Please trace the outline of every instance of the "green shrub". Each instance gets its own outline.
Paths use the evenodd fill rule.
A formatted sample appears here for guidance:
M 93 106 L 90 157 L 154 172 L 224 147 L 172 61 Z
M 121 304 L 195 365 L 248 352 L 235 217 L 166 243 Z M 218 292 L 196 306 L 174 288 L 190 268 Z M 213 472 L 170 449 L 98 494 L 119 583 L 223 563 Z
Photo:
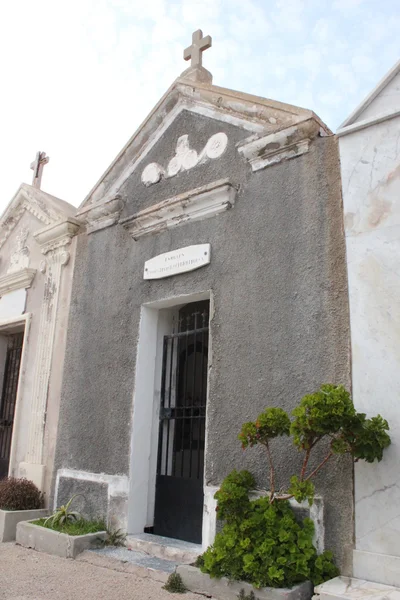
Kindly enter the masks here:
M 268 407 L 255 420 L 244 424 L 238 437 L 244 449 L 260 444 L 265 447 L 269 470 L 269 492 L 267 496 L 253 501 L 249 500 L 249 491 L 256 486 L 253 476 L 247 471 L 233 471 L 224 481 L 216 494 L 218 517 L 225 522 L 222 532 L 217 535 L 213 545 L 197 560 L 196 565 L 212 577 L 227 577 L 233 580 L 247 581 L 256 587 L 288 587 L 309 579 L 316 585 L 339 574 L 329 550 L 318 556 L 312 541 L 314 530 L 313 522 L 308 518 L 298 523 L 288 501 L 292 498 L 299 502 L 306 500 L 312 505 L 314 499 L 315 489 L 312 479 L 329 461 L 334 455 L 350 454 L 354 461 L 363 460 L 370 462 L 382 459 L 384 449 L 391 444 L 388 423 L 380 415 L 367 419 L 365 414 L 356 412 L 349 393 L 344 387 L 325 383 L 316 393 L 305 395 L 292 413 L 294 419 L 291 423 L 288 415 L 282 408 Z M 292 436 L 293 445 L 304 455 L 299 475 L 292 475 L 285 491 L 275 489 L 275 470 L 271 448 L 271 441 L 278 436 Z M 308 467 L 311 454 L 321 440 L 328 440 L 328 452 L 312 471 Z
M 243 425 L 238 437 L 244 449 L 260 444 L 266 448 L 269 467 L 270 502 L 295 498 L 299 503 L 307 499 L 312 505 L 315 491 L 314 485 L 310 480 L 319 472 L 334 455 L 350 454 L 355 461 L 364 460 L 371 463 L 375 460 L 382 460 L 384 449 L 390 445 L 391 441 L 387 432 L 389 428 L 387 421 L 378 415 L 367 420 L 365 413 L 357 413 L 349 393 L 343 386 L 324 384 L 315 393 L 305 395 L 292 413 L 294 419 L 291 423 L 286 412 L 280 408 L 266 408 L 257 418 L 255 422 L 248 422 Z M 293 444 L 299 451 L 304 453 L 303 463 L 299 476 L 293 475 L 286 493 L 275 493 L 275 471 L 271 450 L 271 442 L 275 437 L 292 435 Z M 310 457 L 317 445 L 324 439 L 329 439 L 328 453 L 312 472 L 307 472 Z
M 44 505 L 44 500 L 43 495 L 34 483 L 24 478 L 19 479 L 11 477 L 9 477 L 0 481 L 0 509 L 12 511 L 31 510 L 41 509 Z
M 337 575 L 338 571 L 333 563 L 331 553 L 327 552 L 319 557 L 313 543 L 314 524 L 310 519 L 306 519 L 301 523 L 297 522 L 293 511 L 287 501 L 271 503 L 268 496 L 252 501 L 248 499 L 248 487 L 243 485 L 243 496 L 236 493 L 235 499 L 227 497 L 220 491 L 232 486 L 232 474 L 224 481 L 218 494 L 218 516 L 224 515 L 225 524 L 222 531 L 217 534 L 213 545 L 208 548 L 197 563 L 203 572 L 219 578 L 224 576 L 234 580 L 246 581 L 257 587 L 290 587 L 295 584 L 309 579 L 316 585 L 327 579 Z M 241 475 L 243 481 L 248 481 L 248 472 L 234 473 L 233 480 L 238 481 Z
M 177 573 L 171 573 L 166 583 L 162 588 L 171 593 L 186 593 L 187 590 L 180 575 Z

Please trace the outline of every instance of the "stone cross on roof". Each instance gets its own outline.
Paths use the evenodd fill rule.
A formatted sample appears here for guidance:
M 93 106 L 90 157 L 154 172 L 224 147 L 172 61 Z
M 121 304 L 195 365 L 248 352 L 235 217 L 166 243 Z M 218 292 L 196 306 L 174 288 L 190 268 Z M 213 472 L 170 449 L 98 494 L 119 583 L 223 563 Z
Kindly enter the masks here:
M 184 60 L 191 60 L 191 67 L 195 67 L 202 66 L 202 55 L 203 51 L 204 51 L 212 46 L 212 39 L 209 35 L 203 38 L 203 32 L 199 29 L 192 34 L 192 45 L 184 50 Z
M 210 72 L 203 68 L 202 63 L 202 53 L 204 51 L 212 46 L 212 39 L 210 35 L 203 37 L 203 32 L 199 29 L 192 34 L 192 44 L 184 50 L 183 56 L 186 61 L 191 59 L 191 66 L 182 73 L 181 77 L 194 81 L 198 81 L 206 83 L 212 83 L 212 76 Z
M 49 157 L 47 157 L 45 152 L 38 151 L 36 155 L 35 161 L 31 163 L 30 167 L 33 171 L 33 175 L 32 186 L 40 190 L 43 170 L 44 166 L 50 161 Z

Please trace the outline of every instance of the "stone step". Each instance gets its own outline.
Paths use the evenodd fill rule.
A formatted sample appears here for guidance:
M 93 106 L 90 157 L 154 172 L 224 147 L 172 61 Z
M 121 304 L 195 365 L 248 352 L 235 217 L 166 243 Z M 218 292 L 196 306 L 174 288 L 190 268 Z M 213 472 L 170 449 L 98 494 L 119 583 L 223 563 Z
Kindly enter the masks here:
M 126 546 L 132 550 L 144 552 L 150 556 L 175 562 L 181 564 L 192 564 L 202 552 L 202 545 L 170 538 L 144 533 L 143 534 L 129 535 L 126 540 Z
M 314 593 L 314 600 L 400 600 L 400 588 L 390 586 L 359 579 L 341 576 L 328 581 L 316 587 Z
M 104 547 L 106 548 L 88 550 L 79 555 L 76 560 L 78 560 L 92 564 L 96 566 L 122 572 L 131 573 L 140 577 L 147 577 L 151 579 L 165 583 L 171 573 L 175 572 L 177 566 L 176 562 L 150 556 L 143 552 L 128 549 L 127 547 Z

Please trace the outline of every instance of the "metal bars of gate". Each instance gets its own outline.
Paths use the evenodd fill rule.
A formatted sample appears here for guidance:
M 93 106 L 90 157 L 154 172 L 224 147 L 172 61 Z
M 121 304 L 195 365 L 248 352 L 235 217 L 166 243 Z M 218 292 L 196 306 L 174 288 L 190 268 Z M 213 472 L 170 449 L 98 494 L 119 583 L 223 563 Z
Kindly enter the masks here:
M 9 460 L 10 454 L 13 425 L 14 416 L 19 374 L 23 340 L 23 332 L 9 336 L 5 365 L 2 394 L 0 404 L 0 460 Z
M 164 336 L 164 346 L 162 371 L 160 419 L 160 437 L 157 474 L 198 479 L 202 477 L 204 448 L 207 386 L 206 385 L 208 349 L 208 312 L 204 311 L 199 319 L 200 313 L 193 313 L 180 321 L 179 332 Z M 191 373 L 189 367 L 189 358 L 193 356 Z M 198 403 L 194 402 L 198 391 Z M 193 463 L 193 454 L 196 450 L 195 460 Z M 191 390 L 191 395 L 187 392 Z

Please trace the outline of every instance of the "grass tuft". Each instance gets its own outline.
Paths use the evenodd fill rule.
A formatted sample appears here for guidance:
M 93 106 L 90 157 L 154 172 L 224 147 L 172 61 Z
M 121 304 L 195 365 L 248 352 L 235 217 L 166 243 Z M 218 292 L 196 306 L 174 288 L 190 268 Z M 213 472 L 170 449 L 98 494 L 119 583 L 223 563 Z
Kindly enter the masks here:
M 40 519 L 32 522 L 35 525 L 50 529 L 73 536 L 83 535 L 102 531 L 106 531 L 107 527 L 105 522 L 102 520 L 97 520 L 89 521 L 82 518 L 72 522 L 67 522 L 60 525 L 53 525 L 48 521 L 45 525 L 46 519 Z

